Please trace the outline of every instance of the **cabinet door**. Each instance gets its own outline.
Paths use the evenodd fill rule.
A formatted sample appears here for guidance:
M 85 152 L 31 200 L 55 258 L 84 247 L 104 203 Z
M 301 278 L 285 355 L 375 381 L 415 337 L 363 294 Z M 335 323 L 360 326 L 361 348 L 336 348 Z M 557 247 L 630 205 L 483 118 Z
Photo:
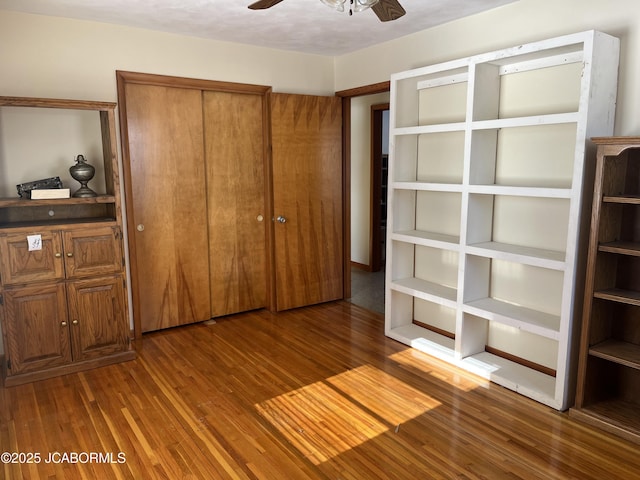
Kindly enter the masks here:
M 80 280 L 70 282 L 67 287 L 73 358 L 76 361 L 92 359 L 126 350 L 128 346 L 128 338 L 124 296 L 124 281 L 121 276 Z
M 96 228 L 63 231 L 63 239 L 66 274 L 67 278 L 94 276 L 121 272 L 124 267 L 121 249 L 120 230 L 116 227 L 100 227 Z
M 204 96 L 205 144 L 207 171 L 211 289 L 212 312 L 214 316 L 223 315 L 265 307 L 267 299 L 267 265 L 265 219 L 265 201 L 263 99 L 262 95 L 205 91 Z
M 64 283 L 53 283 L 52 284 L 36 285 L 13 289 L 4 289 L 4 321 L 6 357 L 10 365 L 9 375 L 35 371 L 66 364 L 71 361 L 71 352 L 69 342 L 69 331 L 67 319 L 67 307 Z
M 343 211 L 342 188 L 342 126 L 341 99 L 337 97 L 323 97 L 283 94 L 272 94 L 273 180 L 274 213 L 276 217 L 275 234 L 275 248 L 277 309 L 281 310 L 338 299 L 343 297 Z
M 129 232 L 134 316 L 144 332 L 205 320 L 211 318 L 206 195 L 206 184 L 202 114 L 202 94 L 200 90 L 127 83 L 125 92 L 126 104 L 126 133 L 129 153 L 124 175 L 128 184 L 127 212 L 130 227 Z
M 38 281 L 62 279 L 64 275 L 64 266 L 62 258 L 62 242 L 58 232 L 32 232 L 39 237 L 40 241 L 34 240 L 29 244 L 27 233 L 9 234 L 0 237 L 0 254 L 1 280 L 4 285 Z

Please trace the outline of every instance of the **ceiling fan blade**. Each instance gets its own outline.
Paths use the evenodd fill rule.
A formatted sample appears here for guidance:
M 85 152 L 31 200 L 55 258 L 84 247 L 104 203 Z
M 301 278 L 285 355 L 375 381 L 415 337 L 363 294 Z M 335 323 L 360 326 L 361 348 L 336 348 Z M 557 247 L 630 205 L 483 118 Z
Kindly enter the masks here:
M 280 3 L 283 0 L 259 0 L 254 3 L 248 6 L 250 7 L 247 8 L 255 10 L 262 9 L 267 9 Z
M 381 0 L 371 8 L 378 17 L 380 21 L 385 22 L 395 20 L 403 16 L 406 12 L 397 0 Z

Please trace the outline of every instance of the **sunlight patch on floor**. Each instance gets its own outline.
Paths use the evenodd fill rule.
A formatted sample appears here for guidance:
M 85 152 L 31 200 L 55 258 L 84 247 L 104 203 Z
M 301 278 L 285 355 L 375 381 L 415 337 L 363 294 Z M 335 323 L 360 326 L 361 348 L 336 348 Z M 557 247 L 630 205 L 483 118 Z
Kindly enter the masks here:
M 256 405 L 258 412 L 274 426 L 306 457 L 317 465 L 360 445 L 388 431 L 397 431 L 402 424 L 439 406 L 438 401 L 392 376 L 369 365 L 365 365 L 273 398 Z
M 390 354 L 389 359 L 411 369 L 416 369 L 421 371 L 453 386 L 463 391 L 467 392 L 479 387 L 489 387 L 490 381 L 484 378 L 459 370 L 451 365 L 414 349 L 408 349 L 391 355 Z

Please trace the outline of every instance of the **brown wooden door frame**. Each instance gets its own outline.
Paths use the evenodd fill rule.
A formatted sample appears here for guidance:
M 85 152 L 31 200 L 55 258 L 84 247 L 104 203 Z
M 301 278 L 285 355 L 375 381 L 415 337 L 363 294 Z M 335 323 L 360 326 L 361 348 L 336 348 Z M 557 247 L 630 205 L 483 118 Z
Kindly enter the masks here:
M 125 88 L 127 84 L 137 84 L 194 89 L 205 91 L 215 91 L 259 95 L 263 97 L 264 150 L 263 155 L 265 166 L 265 218 L 269 219 L 273 216 L 271 184 L 271 167 L 269 119 L 270 115 L 270 102 L 269 97 L 272 88 L 268 86 L 225 82 L 123 71 L 116 71 L 116 75 L 119 107 L 120 130 L 124 177 L 125 203 L 127 214 L 127 226 L 128 232 L 134 232 L 136 227 L 133 214 L 130 210 L 133 206 L 133 193 L 131 183 L 129 141 L 127 127 L 127 115 L 125 97 Z M 136 248 L 133 236 L 128 235 L 129 258 L 133 315 L 135 339 L 140 339 L 142 335 L 141 319 L 138 314 L 140 310 L 140 295 L 137 287 L 139 275 L 135 261 L 136 255 Z M 266 238 L 267 252 L 272 251 L 273 227 L 272 222 L 266 221 Z M 267 297 L 270 302 L 275 296 L 272 275 L 267 275 L 267 292 L 274 292 Z M 273 273 L 273 258 L 268 255 L 268 271 Z M 267 306 L 271 310 L 275 310 L 275 304 L 271 303 Z
M 385 93 L 390 91 L 390 81 L 387 81 L 346 90 L 336 92 L 336 96 L 342 97 L 343 107 L 343 194 L 344 206 L 343 218 L 344 226 L 343 230 L 344 246 L 343 250 L 344 254 L 344 298 L 351 298 L 351 231 L 350 227 L 351 211 L 351 194 L 350 190 L 351 174 L 350 166 L 351 162 L 350 148 L 351 144 L 351 130 L 350 126 L 351 122 L 351 99 L 355 97 L 380 93 Z

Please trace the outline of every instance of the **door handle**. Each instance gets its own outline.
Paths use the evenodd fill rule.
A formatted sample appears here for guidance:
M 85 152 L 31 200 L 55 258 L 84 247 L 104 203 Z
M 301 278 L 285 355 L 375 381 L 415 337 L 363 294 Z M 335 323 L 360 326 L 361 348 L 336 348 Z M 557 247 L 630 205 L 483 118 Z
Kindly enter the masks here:
M 280 223 L 286 223 L 287 220 L 286 219 L 284 216 L 281 215 L 276 218 L 276 220 Z

